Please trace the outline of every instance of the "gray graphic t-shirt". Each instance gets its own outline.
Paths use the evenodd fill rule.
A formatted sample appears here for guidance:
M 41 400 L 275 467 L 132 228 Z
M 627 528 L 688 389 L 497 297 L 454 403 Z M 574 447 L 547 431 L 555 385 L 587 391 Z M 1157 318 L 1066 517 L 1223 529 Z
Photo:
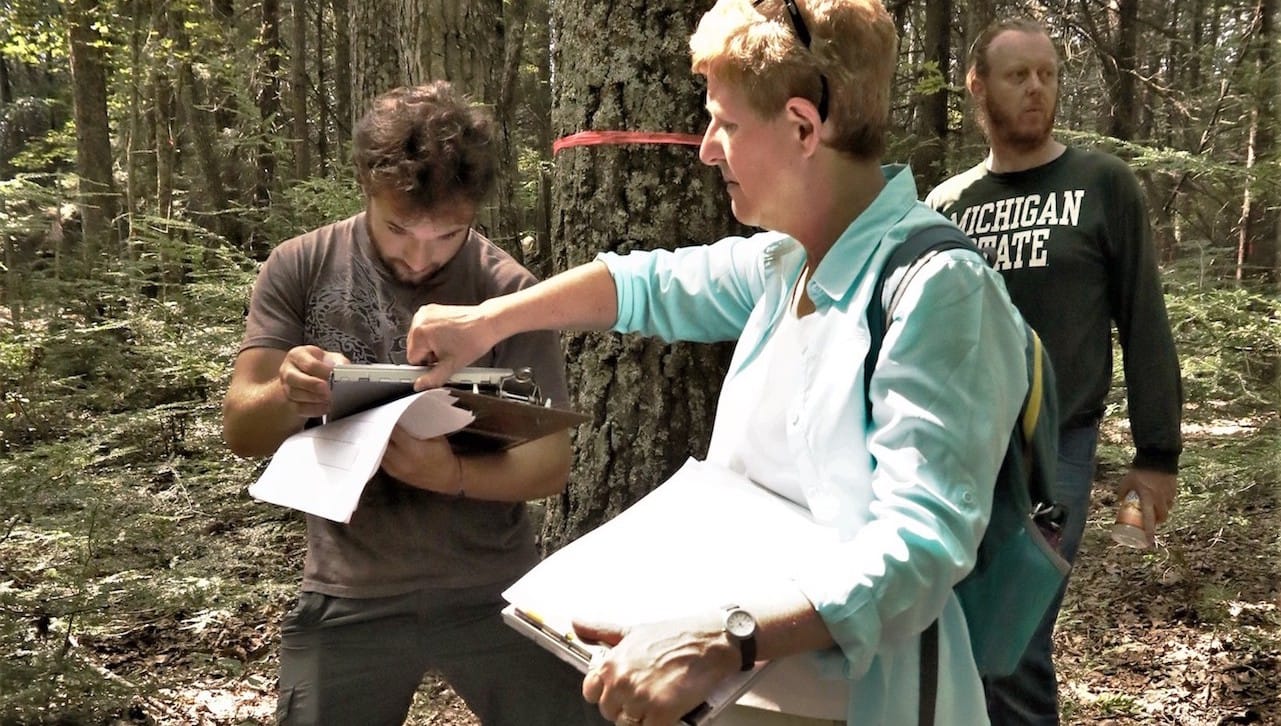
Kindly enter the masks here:
M 454 258 L 432 277 L 417 286 L 399 282 L 378 257 L 368 236 L 364 213 L 281 243 L 264 264 L 255 283 L 241 350 L 260 346 L 284 350 L 300 345 L 315 345 L 359 363 L 406 363 L 406 336 L 413 314 L 426 303 L 472 304 L 534 284 L 535 278 L 509 255 L 474 231 Z M 366 487 L 350 523 L 343 524 L 308 515 L 308 545 L 302 589 L 346 597 L 384 597 L 427 587 L 459 588 L 495 583 L 519 576 L 536 562 L 537 554 L 525 505 L 462 499 L 439 495 L 402 484 L 380 470 Z M 471 365 L 511 368 L 531 366 L 543 393 L 561 406 L 567 401 L 563 359 L 557 334 L 546 331 L 519 335 L 499 344 Z

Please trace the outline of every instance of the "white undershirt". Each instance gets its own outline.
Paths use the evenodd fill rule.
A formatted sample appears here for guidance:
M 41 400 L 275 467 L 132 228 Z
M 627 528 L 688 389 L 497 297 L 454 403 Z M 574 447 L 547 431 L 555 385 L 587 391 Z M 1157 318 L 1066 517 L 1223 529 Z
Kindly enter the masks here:
M 802 464 L 788 446 L 787 403 L 798 399 L 801 392 L 802 351 L 808 325 L 815 316 L 797 317 L 795 292 L 792 302 L 765 343 L 756 362 L 742 372 L 748 385 L 743 389 L 760 391 L 755 408 L 745 407 L 749 412 L 739 440 L 730 445 L 729 468 L 807 509 L 808 503 L 801 486 Z M 740 706 L 792 714 L 793 719 L 803 716 L 822 720 L 814 723 L 844 723 L 849 699 L 849 683 L 821 677 L 810 659 L 792 658 L 781 663 L 739 701 Z M 740 711 L 727 715 L 727 724 L 751 712 Z M 767 717 L 758 711 L 753 722 L 767 723 Z M 801 723 L 783 720 L 779 723 Z
M 804 321 L 796 316 L 794 295 L 793 303 L 783 314 L 760 353 L 757 362 L 744 371 L 748 385 L 744 390 L 754 390 L 760 392 L 756 405 L 750 412 L 740 440 L 730 448 L 729 467 L 753 481 L 806 508 L 808 504 L 802 490 L 796 458 L 789 449 L 786 426 L 788 402 L 796 400 L 801 388 L 800 373 L 802 369 L 800 354 Z

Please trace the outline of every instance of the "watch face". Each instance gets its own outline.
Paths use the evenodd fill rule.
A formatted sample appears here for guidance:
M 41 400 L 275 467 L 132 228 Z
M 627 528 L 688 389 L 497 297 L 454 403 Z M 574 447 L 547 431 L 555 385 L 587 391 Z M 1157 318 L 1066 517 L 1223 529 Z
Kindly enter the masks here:
M 737 638 L 748 638 L 755 634 L 756 624 L 754 618 L 745 610 L 737 609 L 729 612 L 726 617 L 725 622 L 725 628 L 731 635 Z

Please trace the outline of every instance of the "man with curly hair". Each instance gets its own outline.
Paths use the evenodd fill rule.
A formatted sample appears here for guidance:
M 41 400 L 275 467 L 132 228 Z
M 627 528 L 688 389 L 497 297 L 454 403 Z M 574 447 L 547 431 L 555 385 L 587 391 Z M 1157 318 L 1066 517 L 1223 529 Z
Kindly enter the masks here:
M 444 437 L 420 441 L 398 427 L 348 524 L 307 516 L 307 552 L 299 601 L 282 626 L 278 721 L 289 724 L 402 724 L 425 671 L 436 669 L 485 724 L 554 726 L 590 722 L 598 718 L 579 698 L 577 672 L 501 622 L 502 591 L 538 560 L 525 502 L 563 491 L 572 459 L 568 433 L 559 432 L 500 453 L 456 454 Z M 224 405 L 224 436 L 231 449 L 242 456 L 270 456 L 285 439 L 326 414 L 330 401 L 328 376 L 336 363 L 407 363 L 406 338 L 413 313 L 425 303 L 472 304 L 533 285 L 534 276 L 472 227 L 476 211 L 493 186 L 497 168 L 492 120 L 443 81 L 396 89 L 376 99 L 355 130 L 353 157 L 366 204 L 362 213 L 281 243 L 263 265 L 253 290 L 245 331 Z M 514 337 L 480 352 L 468 364 L 504 368 L 533 367 L 543 392 L 555 401 L 567 400 L 563 358 L 555 332 L 537 332 Z

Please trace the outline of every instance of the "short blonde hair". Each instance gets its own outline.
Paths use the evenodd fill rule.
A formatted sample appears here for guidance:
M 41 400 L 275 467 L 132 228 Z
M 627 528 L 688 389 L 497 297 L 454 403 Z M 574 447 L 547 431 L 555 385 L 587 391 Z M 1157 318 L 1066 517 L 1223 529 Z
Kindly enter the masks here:
M 790 98 L 802 97 L 818 103 L 822 92 L 820 73 L 828 85 L 829 102 L 828 123 L 834 128 L 829 140 L 830 146 L 860 159 L 879 159 L 885 151 L 889 119 L 889 97 L 897 51 L 897 33 L 892 19 L 879 0 L 796 0 L 812 40 L 808 51 L 798 37 L 783 0 L 720 0 L 703 16 L 690 40 L 693 72 L 706 76 L 714 76 L 741 89 L 751 107 L 765 118 L 779 112 Z

